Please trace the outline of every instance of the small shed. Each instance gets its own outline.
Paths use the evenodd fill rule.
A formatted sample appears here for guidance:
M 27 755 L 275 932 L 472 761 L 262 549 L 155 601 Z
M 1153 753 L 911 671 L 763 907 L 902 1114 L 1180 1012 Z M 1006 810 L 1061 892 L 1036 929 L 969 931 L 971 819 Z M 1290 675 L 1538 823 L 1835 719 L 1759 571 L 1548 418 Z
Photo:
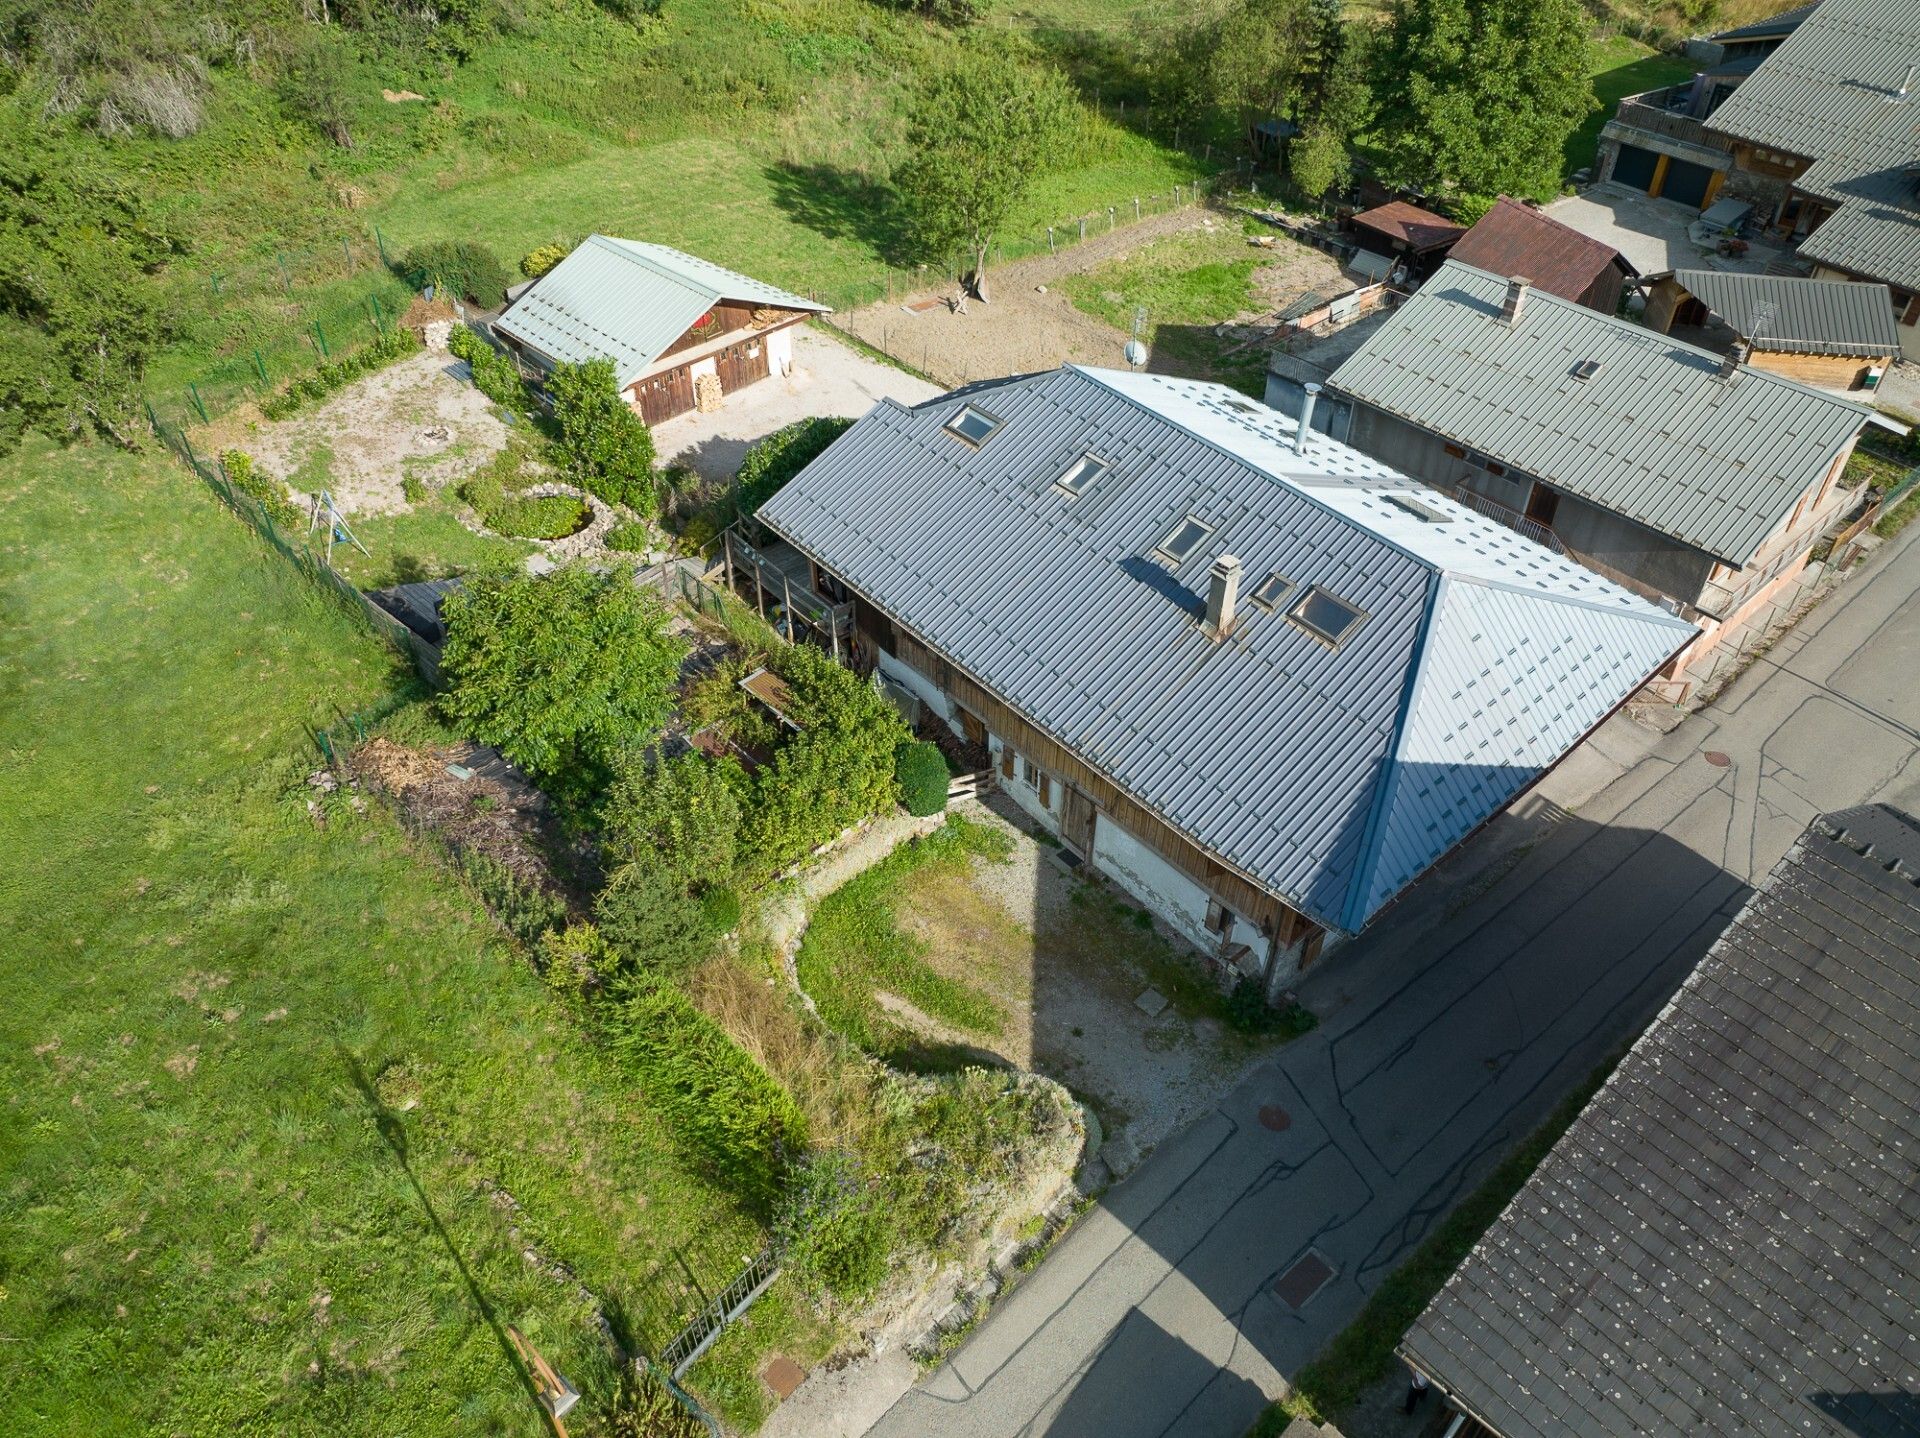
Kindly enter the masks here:
M 1625 281 L 1639 272 L 1618 250 L 1552 218 L 1529 204 L 1502 196 L 1451 249 L 1450 258 L 1497 275 L 1524 276 L 1538 288 L 1607 315 L 1617 313 Z
M 1402 262 L 1413 279 L 1423 279 L 1443 262 L 1452 246 L 1467 232 L 1465 226 L 1399 199 L 1353 215 L 1351 224 L 1358 248 Z
M 1885 284 L 1729 272 L 1707 269 L 1680 269 L 1660 278 L 1651 289 L 1643 321 L 1650 328 L 1722 350 L 1743 344 L 1748 364 L 1823 388 L 1853 389 L 1864 385 L 1872 368 L 1891 362 L 1901 353 L 1892 293 Z

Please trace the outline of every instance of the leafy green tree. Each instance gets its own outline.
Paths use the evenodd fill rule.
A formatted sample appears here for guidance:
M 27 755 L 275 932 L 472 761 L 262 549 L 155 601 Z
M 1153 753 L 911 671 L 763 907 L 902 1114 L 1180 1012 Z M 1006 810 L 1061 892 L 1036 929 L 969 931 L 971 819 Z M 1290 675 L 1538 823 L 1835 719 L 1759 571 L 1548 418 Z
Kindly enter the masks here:
M 614 765 L 614 780 L 602 808 L 604 845 L 610 857 L 622 862 L 646 861 L 677 876 L 687 889 L 725 883 L 734 868 L 741 814 L 738 795 L 746 786 L 745 776 L 732 758 L 709 760 L 696 751 L 666 759 L 657 749 L 635 749 L 626 751 Z
M 750 446 L 735 477 L 734 504 L 738 513 L 749 517 L 855 422 L 848 417 L 818 416 L 791 423 Z
M 584 487 L 608 502 L 625 504 L 645 515 L 653 514 L 657 499 L 653 475 L 655 451 L 650 429 L 621 396 L 612 360 L 599 359 L 579 364 L 559 364 L 548 377 L 547 388 L 554 401 L 553 415 L 570 469 Z
M 1236 0 L 1223 13 L 1201 24 L 1203 38 L 1196 47 L 1200 82 L 1213 103 L 1231 111 L 1250 148 L 1255 142 L 1256 126 L 1264 120 L 1292 114 L 1314 36 L 1312 16 L 1307 0 Z
M 1293 181 L 1303 194 L 1314 198 L 1346 183 L 1352 173 L 1352 144 L 1369 122 L 1373 96 L 1368 81 L 1367 30 L 1346 18 L 1339 0 L 1311 0 L 1308 18 L 1308 42 L 1295 89 L 1291 113 L 1301 130 L 1289 148 L 1288 163 Z
M 1464 214 L 1484 210 L 1501 192 L 1545 199 L 1559 188 L 1564 142 L 1596 103 L 1586 65 L 1587 13 L 1576 0 L 1397 0 L 1373 70 L 1380 83 L 1378 124 L 1382 179 L 1454 198 Z
M 667 612 L 656 597 L 637 586 L 630 565 L 602 574 L 576 564 L 539 577 L 522 574 L 475 580 L 447 600 L 442 672 L 447 687 L 439 702 L 448 719 L 542 778 L 563 778 L 583 767 L 603 764 L 624 745 L 654 737 L 668 718 L 684 644 L 669 632 Z
M 351 80 L 358 62 L 355 47 L 339 26 L 302 27 L 282 59 L 275 93 L 289 112 L 308 123 L 342 149 L 353 150 Z
M 683 875 L 641 859 L 619 868 L 595 902 L 594 916 L 600 938 L 619 962 L 619 975 L 612 980 L 616 991 L 628 980 L 645 982 L 691 970 L 713 954 L 716 936 L 700 901 L 688 894 Z
M 1057 71 L 1031 69 L 985 50 L 965 49 L 923 81 L 910 109 L 907 128 L 909 156 L 895 180 L 909 230 L 928 253 L 938 255 L 962 248 L 971 257 L 974 292 L 986 300 L 985 269 L 993 237 L 1035 182 L 1060 156 L 1071 135 L 1077 105 L 1068 84 Z

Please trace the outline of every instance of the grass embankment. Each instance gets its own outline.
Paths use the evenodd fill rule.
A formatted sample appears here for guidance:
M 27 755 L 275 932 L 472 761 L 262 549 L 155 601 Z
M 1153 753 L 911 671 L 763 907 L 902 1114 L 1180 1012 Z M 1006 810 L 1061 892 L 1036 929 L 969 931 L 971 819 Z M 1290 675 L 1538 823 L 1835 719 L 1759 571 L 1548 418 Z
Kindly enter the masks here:
M 990 996 L 928 964 L 928 944 L 900 930 L 895 916 L 912 879 L 923 872 L 964 871 L 976 856 L 1004 861 L 1012 842 L 998 830 L 956 817 L 932 834 L 905 845 L 822 900 L 812 916 L 796 959 L 800 982 L 830 1026 L 869 1052 L 888 1053 L 911 1041 L 911 1036 L 889 1017 L 875 996 L 877 990 L 897 995 L 933 1019 L 972 1033 L 999 1034 L 1006 1016 Z
M 1381 1284 L 1357 1318 L 1292 1378 L 1292 1396 L 1270 1407 L 1249 1433 L 1248 1438 L 1277 1438 L 1295 1415 L 1338 1426 L 1364 1389 L 1394 1374 L 1396 1345 L 1465 1257 L 1497 1219 L 1606 1080 L 1615 1063 L 1609 1062 L 1590 1075 L 1475 1191 L 1468 1195 L 1408 1259 Z
M 1688 81 L 1696 71 L 1694 63 L 1683 56 L 1665 53 L 1622 34 L 1592 40 L 1588 46 L 1589 66 L 1598 108 L 1589 114 L 1568 139 L 1564 150 L 1566 174 L 1593 166 L 1601 128 L 1613 116 L 1620 100 L 1627 96 Z
M 610 1373 L 582 1284 L 638 1328 L 650 1312 L 641 1280 L 679 1246 L 720 1257 L 700 1275 L 711 1286 L 762 1239 L 729 1195 L 690 1170 L 638 1092 L 584 1043 L 474 901 L 373 803 L 313 791 L 310 728 L 388 699 L 409 681 L 392 654 L 166 461 L 35 444 L 7 471 L 0 516 L 8 703 L 0 713 L 1 922 L 12 942 L 0 983 L 0 1042 L 9 1101 L 0 1114 L 1 1383 L 18 1426 L 39 1434 L 249 1431 L 408 1434 L 546 1433 L 500 1335 L 513 1322 L 583 1389 L 603 1393 Z M 522 1257 L 525 1249 L 569 1268 L 577 1279 Z

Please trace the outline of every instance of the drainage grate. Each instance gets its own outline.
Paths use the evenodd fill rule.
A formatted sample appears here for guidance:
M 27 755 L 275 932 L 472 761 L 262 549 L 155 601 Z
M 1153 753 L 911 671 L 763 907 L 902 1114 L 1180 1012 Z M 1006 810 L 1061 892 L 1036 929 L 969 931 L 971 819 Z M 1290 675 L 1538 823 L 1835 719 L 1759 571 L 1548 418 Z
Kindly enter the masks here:
M 1289 1111 L 1278 1105 L 1269 1104 L 1261 1107 L 1258 1113 L 1258 1120 L 1263 1127 L 1273 1132 L 1283 1132 L 1291 1127 L 1292 1120 Z
M 1299 1311 L 1334 1277 L 1336 1271 L 1329 1262 L 1314 1250 L 1309 1250 L 1274 1282 L 1274 1292 L 1291 1310 Z
M 777 1355 L 764 1367 L 762 1375 L 768 1385 L 783 1402 L 793 1394 L 804 1380 L 806 1374 L 789 1356 Z

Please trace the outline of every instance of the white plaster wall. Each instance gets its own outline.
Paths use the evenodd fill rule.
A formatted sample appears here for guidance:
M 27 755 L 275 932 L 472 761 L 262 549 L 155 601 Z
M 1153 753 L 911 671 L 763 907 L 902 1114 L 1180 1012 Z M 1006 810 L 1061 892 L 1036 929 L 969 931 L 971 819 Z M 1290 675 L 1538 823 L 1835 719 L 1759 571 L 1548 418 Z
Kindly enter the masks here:
M 1216 951 L 1219 941 L 1204 925 L 1210 897 L 1207 891 L 1102 812 L 1096 819 L 1092 860 L 1094 868 L 1125 887 L 1191 942 L 1209 954 Z M 1264 963 L 1267 941 L 1254 926 L 1236 914 L 1229 941 L 1247 945 L 1259 961 Z
M 1027 784 L 1021 775 L 1021 765 L 1016 761 L 1014 777 L 1010 778 L 1001 769 L 1001 755 L 1006 746 L 997 736 L 989 734 L 989 751 L 998 787 L 1028 814 L 1051 833 L 1059 834 L 1059 807 L 1062 800 L 1062 784 L 1056 775 L 1050 785 L 1050 804 L 1042 805 L 1037 789 Z
M 791 371 L 793 361 L 791 328 L 783 328 L 770 333 L 766 339 L 770 373 L 779 376 L 785 376 Z
M 877 666 L 882 676 L 908 690 L 958 734 L 965 736 L 957 721 L 953 702 L 926 676 L 893 655 L 881 649 Z

